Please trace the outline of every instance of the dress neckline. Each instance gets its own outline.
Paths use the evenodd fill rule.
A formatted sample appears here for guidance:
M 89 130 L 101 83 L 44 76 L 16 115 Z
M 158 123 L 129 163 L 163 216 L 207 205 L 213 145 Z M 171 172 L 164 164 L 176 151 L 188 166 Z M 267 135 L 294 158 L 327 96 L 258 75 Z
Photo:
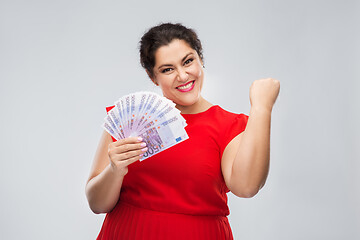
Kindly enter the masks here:
M 191 114 L 193 113 L 188 113 L 184 114 L 182 112 L 181 115 L 186 116 L 197 116 L 202 115 L 206 113 L 211 111 L 211 110 L 216 108 L 220 106 L 218 105 L 213 105 L 211 106 L 206 110 L 202 112 Z

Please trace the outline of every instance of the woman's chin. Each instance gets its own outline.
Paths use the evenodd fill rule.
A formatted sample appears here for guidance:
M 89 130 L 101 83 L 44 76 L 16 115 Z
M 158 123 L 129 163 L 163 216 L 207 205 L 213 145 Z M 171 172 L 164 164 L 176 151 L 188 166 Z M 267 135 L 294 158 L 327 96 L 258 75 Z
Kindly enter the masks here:
M 201 96 L 194 98 L 188 98 L 174 101 L 175 104 L 179 107 L 185 108 L 192 107 L 197 104 L 199 103 L 200 97 Z

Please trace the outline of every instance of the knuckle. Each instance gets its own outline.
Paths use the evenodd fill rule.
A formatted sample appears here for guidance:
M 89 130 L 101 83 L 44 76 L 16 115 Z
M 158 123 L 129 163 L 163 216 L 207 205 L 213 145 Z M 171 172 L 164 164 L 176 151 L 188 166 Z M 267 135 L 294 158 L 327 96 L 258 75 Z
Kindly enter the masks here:
M 130 153 L 128 152 L 127 152 L 123 154 L 124 158 L 127 159 L 130 157 Z
M 129 145 L 124 145 L 124 149 L 127 153 L 130 149 Z

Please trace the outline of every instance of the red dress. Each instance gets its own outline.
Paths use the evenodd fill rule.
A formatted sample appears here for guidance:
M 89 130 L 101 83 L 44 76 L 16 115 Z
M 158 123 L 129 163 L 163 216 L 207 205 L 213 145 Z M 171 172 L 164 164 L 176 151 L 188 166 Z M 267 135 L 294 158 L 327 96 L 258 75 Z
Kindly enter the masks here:
M 227 188 L 221 170 L 221 159 L 224 149 L 231 140 L 245 129 L 248 116 L 243 114 L 235 114 L 222 109 L 219 105 L 214 105 L 204 112 L 196 114 L 182 114 L 189 126 L 185 128 L 190 138 L 141 162 L 137 161 L 129 166 L 129 170 L 123 181 L 119 201 L 111 212 L 107 213 L 102 227 L 97 239 L 129 239 L 134 240 L 143 239 L 150 240 L 154 239 L 158 240 L 167 239 L 206 240 L 233 239 L 232 233 L 227 217 L 229 210 L 227 204 Z

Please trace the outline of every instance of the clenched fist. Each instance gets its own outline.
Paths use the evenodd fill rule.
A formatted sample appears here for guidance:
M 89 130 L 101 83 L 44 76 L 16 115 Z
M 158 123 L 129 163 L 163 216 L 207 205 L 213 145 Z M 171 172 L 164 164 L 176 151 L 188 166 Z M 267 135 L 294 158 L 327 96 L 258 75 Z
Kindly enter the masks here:
M 254 81 L 251 86 L 250 89 L 250 102 L 252 107 L 264 108 L 270 111 L 271 111 L 274 104 L 276 100 L 280 90 L 280 83 L 278 80 L 271 78 L 265 78 L 267 79 L 262 79 Z

